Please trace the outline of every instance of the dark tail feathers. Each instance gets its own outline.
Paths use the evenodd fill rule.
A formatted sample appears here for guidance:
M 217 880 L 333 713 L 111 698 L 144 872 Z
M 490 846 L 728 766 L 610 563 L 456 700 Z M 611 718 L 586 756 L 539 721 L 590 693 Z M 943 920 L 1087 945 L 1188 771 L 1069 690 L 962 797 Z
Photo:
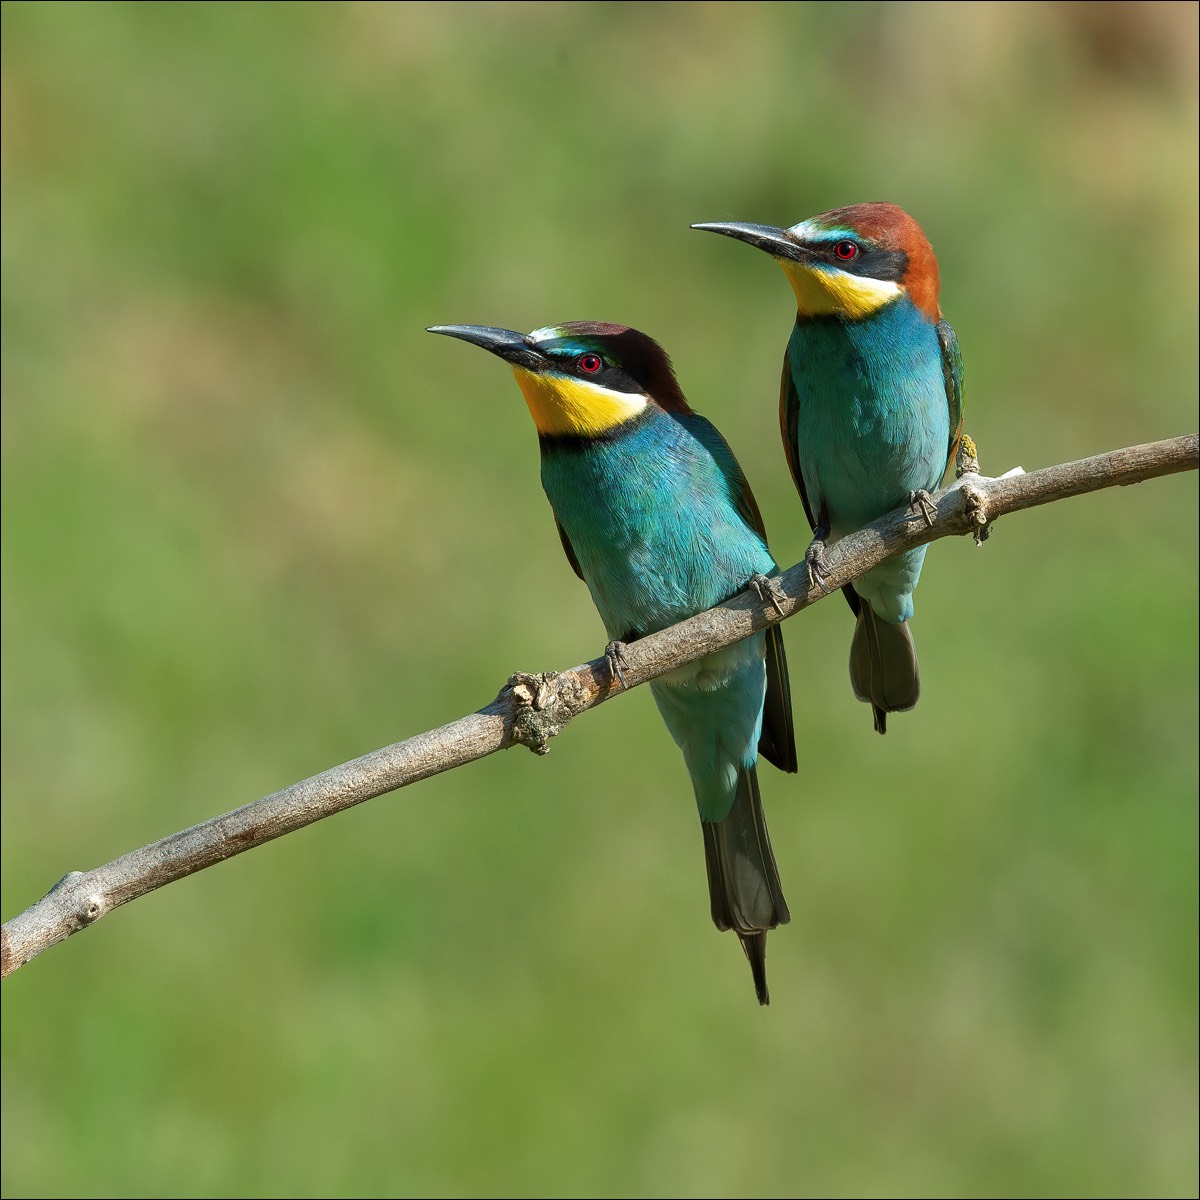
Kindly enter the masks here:
M 752 969 L 757 999 L 762 1006 L 769 1003 L 765 960 L 767 931 L 790 920 L 766 826 L 755 767 L 742 769 L 733 806 L 726 818 L 718 823 L 702 822 L 711 905 L 712 919 L 719 930 L 735 930 Z
M 850 653 L 850 675 L 856 698 L 872 705 L 875 729 L 881 734 L 886 733 L 886 713 L 913 709 L 920 695 L 919 669 L 915 646 L 907 623 L 893 624 L 878 617 L 867 600 L 860 600 L 857 610 L 857 623 Z

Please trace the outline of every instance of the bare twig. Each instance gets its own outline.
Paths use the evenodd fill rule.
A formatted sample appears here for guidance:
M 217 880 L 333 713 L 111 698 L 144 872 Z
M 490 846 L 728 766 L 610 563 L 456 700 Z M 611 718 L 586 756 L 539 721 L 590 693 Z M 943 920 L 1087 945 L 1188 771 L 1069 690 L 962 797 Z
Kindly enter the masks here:
M 90 925 L 116 907 L 185 876 L 364 801 L 520 743 L 540 753 L 574 716 L 618 694 L 731 644 L 820 600 L 826 593 L 810 582 L 803 562 L 782 573 L 772 594 L 761 597 L 752 589 L 711 610 L 625 647 L 616 681 L 606 656 L 561 673 L 513 676 L 494 701 L 476 713 L 333 768 L 255 802 L 134 851 L 89 872 L 71 872 L 41 900 L 3 925 L 1 976 L 6 976 L 52 945 Z M 830 547 L 825 585 L 833 592 L 897 552 L 950 535 L 972 533 L 981 541 L 995 517 L 1103 488 L 1197 468 L 1199 438 L 1191 435 L 1119 450 L 1025 474 L 1018 470 L 996 479 L 979 476 L 972 452 L 958 465 L 965 473 L 957 483 L 933 496 L 930 516 L 904 508 L 883 517 Z

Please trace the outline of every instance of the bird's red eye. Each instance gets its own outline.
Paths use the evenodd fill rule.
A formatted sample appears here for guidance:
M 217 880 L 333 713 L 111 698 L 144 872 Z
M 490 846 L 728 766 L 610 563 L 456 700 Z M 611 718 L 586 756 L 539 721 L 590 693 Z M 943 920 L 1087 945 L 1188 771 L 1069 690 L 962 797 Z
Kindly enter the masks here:
M 599 372 L 603 365 L 602 359 L 598 356 L 593 354 L 585 354 L 578 358 L 576 364 L 579 369 L 585 373 L 592 374 Z
M 844 261 L 850 261 L 857 257 L 859 253 L 859 247 L 854 241 L 848 240 L 841 240 L 834 245 L 834 252 L 837 258 Z

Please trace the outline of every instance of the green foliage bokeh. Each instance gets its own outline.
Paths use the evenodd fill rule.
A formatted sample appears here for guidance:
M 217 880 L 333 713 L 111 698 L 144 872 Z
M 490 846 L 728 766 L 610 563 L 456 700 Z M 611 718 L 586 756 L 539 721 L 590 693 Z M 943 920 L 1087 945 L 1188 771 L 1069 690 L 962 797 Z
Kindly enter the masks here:
M 12 916 L 62 876 L 483 704 L 515 669 L 566 667 L 600 652 L 603 629 L 561 554 L 537 476 L 537 439 L 509 374 L 488 355 L 423 333 L 429 323 L 480 322 L 523 329 L 583 317 L 643 327 L 670 349 L 688 397 L 725 432 L 754 484 L 780 562 L 797 560 L 808 535 L 778 444 L 774 396 L 792 309 L 785 280 L 762 254 L 687 228 L 702 219 L 788 223 L 843 202 L 890 198 L 914 212 L 934 242 L 967 367 L 967 425 L 989 470 L 1040 466 L 1197 427 L 1196 5 L 915 4 L 5 4 L 3 8 L 3 916 Z M 386 797 L 138 901 L 4 983 L 4 1195 L 1186 1195 L 1196 1190 L 1197 487 L 1191 474 L 1004 519 L 982 552 L 961 539 L 932 549 L 916 603 L 925 697 L 880 740 L 845 676 L 851 620 L 836 599 L 787 624 L 802 773 L 762 781 L 793 923 L 770 938 L 773 1007 L 758 1011 L 737 942 L 709 925 L 699 832 L 683 766 L 644 690 L 579 720 L 542 760 L 514 751 Z

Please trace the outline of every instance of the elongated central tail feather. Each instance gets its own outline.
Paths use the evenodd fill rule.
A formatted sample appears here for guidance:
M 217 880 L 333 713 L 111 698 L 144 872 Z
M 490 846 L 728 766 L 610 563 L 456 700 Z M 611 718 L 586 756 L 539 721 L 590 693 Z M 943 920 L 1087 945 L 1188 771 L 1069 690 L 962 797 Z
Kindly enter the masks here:
M 857 610 L 857 622 L 850 654 L 850 675 L 856 698 L 872 705 L 875 729 L 882 734 L 886 733 L 886 715 L 890 712 L 905 711 L 914 707 L 920 695 L 919 669 L 915 647 L 907 622 L 893 623 L 880 619 L 867 600 L 861 600 Z
M 740 771 L 734 803 L 728 815 L 720 822 L 702 821 L 712 917 L 717 929 L 736 931 L 750 964 L 759 1004 L 769 1004 L 765 959 L 767 931 L 790 920 L 766 826 L 755 766 Z

